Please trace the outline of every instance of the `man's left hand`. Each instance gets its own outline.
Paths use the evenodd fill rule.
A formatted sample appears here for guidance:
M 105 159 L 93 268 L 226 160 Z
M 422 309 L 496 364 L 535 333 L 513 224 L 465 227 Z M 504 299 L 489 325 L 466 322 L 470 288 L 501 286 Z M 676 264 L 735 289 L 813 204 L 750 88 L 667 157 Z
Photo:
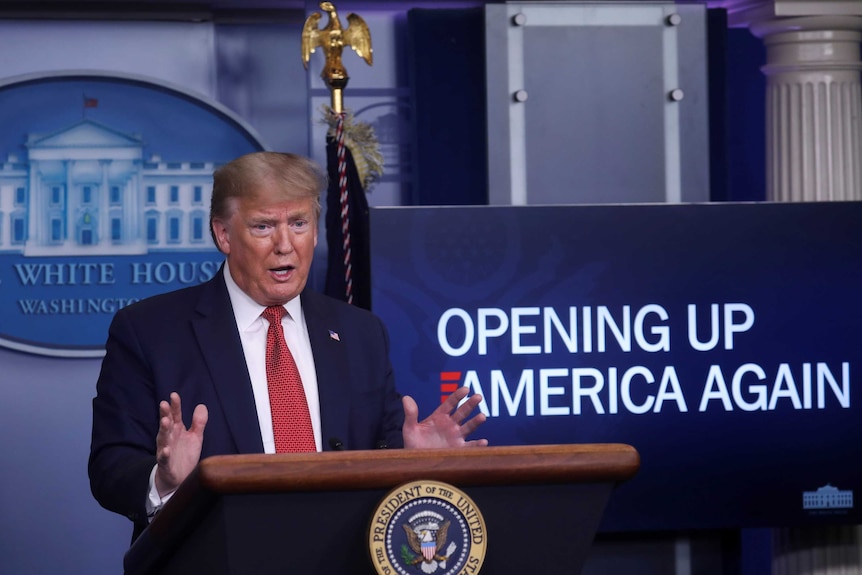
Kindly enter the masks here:
M 403 427 L 404 448 L 434 448 L 486 446 L 489 442 L 485 439 L 469 440 L 465 439 L 487 419 L 481 412 L 468 420 L 468 417 L 483 399 L 480 395 L 475 394 L 458 407 L 459 402 L 466 397 L 469 391 L 467 387 L 462 386 L 448 397 L 431 415 L 422 421 L 418 422 L 418 406 L 410 396 L 403 396 L 405 419 Z

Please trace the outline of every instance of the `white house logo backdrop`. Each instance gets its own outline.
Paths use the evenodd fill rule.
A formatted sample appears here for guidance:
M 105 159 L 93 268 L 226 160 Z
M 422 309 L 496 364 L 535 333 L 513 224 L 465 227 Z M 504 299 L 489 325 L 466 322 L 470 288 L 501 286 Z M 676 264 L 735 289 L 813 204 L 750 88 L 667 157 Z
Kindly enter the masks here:
M 223 108 L 172 89 L 135 79 L 98 76 L 49 76 L 0 85 L 0 246 L 0 346 L 37 354 L 73 357 L 100 357 L 110 320 L 118 309 L 150 295 L 205 281 L 214 275 L 223 260 L 210 239 L 208 217 L 213 169 L 235 157 L 264 148 L 250 130 Z

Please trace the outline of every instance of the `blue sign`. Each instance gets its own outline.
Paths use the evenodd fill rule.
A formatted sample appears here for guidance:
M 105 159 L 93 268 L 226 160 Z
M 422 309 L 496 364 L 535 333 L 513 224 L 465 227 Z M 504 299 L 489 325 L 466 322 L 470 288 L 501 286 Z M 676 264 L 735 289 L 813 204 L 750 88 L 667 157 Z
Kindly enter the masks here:
M 665 529 L 787 525 L 826 522 L 861 522 L 862 513 L 854 495 L 862 492 L 862 408 L 859 401 L 862 306 L 862 203 L 413 208 L 372 209 L 373 308 L 391 330 L 393 364 L 400 391 L 416 398 L 425 414 L 461 384 L 483 395 L 482 411 L 490 418 L 480 431 L 492 444 L 627 443 L 637 448 L 643 461 L 639 474 L 616 490 L 602 525 L 605 530 Z
M 263 148 L 249 129 L 224 108 L 175 89 L 138 80 L 105 76 L 51 76 L 10 83 L 0 89 L 0 220 L 0 346 L 43 355 L 85 357 L 102 356 L 108 325 L 117 309 L 145 297 L 207 280 L 215 274 L 222 260 L 209 237 L 209 209 L 213 170 L 234 157 Z

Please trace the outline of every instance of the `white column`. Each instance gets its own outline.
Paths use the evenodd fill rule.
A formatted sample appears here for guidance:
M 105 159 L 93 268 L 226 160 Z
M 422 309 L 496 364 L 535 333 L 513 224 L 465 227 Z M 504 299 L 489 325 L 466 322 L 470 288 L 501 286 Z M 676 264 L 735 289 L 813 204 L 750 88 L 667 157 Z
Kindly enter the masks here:
M 763 40 L 767 50 L 767 64 L 762 68 L 767 78 L 766 123 L 767 199 L 780 201 L 862 200 L 862 90 L 860 86 L 860 42 L 862 38 L 862 0 L 723 0 L 731 27 L 746 27 Z M 819 527 L 774 529 L 773 534 L 772 575 L 862 575 L 862 526 L 827 525 Z
M 862 526 L 833 525 L 814 528 L 777 529 L 773 531 L 773 546 L 772 575 L 862 575 Z
M 46 205 L 49 200 L 45 195 L 45 191 L 39 176 L 37 161 L 31 159 L 29 163 L 28 198 L 27 208 L 29 211 L 27 215 L 27 233 L 25 246 L 39 246 L 44 244 L 44 230 L 47 226 L 44 222 L 44 217 Z M 11 220 L 10 221 L 10 242 L 12 237 Z
M 73 246 L 77 245 L 78 241 L 76 234 L 76 225 L 75 218 L 77 209 L 79 202 L 72 201 L 75 195 L 74 190 L 74 176 L 73 172 L 76 164 L 76 160 L 64 160 L 65 174 L 65 187 L 64 206 L 66 218 L 66 237 L 63 243 L 64 246 Z M 46 223 L 46 229 L 50 226 Z
M 767 157 L 767 199 L 777 201 L 862 200 L 862 92 L 860 50 L 862 16 L 808 16 L 791 18 L 779 18 L 751 24 L 751 31 L 763 39 L 767 49 L 767 63 L 763 68 L 767 81 L 766 123 Z
M 101 172 L 101 179 L 99 189 L 98 200 L 96 212 L 98 235 L 94 243 L 101 246 L 108 246 L 112 245 L 111 237 L 110 216 L 110 192 L 109 169 L 112 161 L 109 159 L 103 159 L 99 161 Z

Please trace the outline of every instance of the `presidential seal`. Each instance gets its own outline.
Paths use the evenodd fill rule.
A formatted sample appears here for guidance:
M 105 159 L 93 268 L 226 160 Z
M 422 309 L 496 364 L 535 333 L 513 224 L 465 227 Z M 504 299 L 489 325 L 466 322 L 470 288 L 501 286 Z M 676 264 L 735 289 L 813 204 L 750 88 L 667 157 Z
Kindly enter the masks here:
M 487 544 L 487 534 L 483 517 L 474 502 L 464 493 L 454 486 L 437 481 L 421 480 L 399 486 L 386 495 L 375 510 L 369 526 L 369 546 L 371 561 L 379 575 L 454 575 L 478 573 L 483 563 Z

